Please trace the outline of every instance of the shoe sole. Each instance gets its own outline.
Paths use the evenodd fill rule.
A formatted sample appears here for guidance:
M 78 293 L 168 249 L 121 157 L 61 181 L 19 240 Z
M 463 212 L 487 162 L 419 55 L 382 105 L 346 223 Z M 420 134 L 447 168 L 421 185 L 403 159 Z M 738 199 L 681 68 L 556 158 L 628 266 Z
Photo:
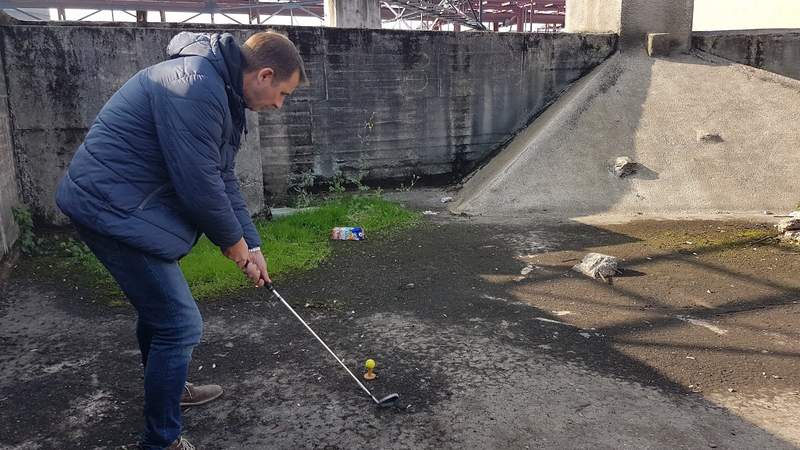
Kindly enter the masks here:
M 209 398 L 205 400 L 198 402 L 181 402 L 180 405 L 182 407 L 190 407 L 203 405 L 215 400 L 221 396 L 222 396 L 223 392 L 221 392 L 215 396 Z

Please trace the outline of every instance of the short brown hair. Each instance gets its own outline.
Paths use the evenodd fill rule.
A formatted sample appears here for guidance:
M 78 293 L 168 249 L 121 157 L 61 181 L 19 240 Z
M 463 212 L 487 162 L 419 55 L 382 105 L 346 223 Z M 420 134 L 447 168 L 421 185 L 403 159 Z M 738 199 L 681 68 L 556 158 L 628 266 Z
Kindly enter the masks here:
M 268 67 L 274 70 L 276 81 L 284 81 L 290 78 L 295 71 L 299 72 L 301 85 L 307 83 L 307 79 L 302 59 L 295 45 L 285 36 L 273 31 L 257 32 L 248 38 L 241 48 L 244 61 L 243 70 L 248 72 Z

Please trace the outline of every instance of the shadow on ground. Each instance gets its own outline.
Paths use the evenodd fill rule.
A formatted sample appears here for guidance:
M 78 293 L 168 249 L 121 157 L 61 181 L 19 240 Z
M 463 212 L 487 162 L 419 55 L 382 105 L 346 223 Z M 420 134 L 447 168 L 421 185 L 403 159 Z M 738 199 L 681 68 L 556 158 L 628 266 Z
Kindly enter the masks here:
M 196 349 L 189 377 L 196 382 L 219 382 L 227 389 L 223 398 L 205 407 L 186 410 L 186 435 L 201 448 L 513 448 L 793 448 L 799 441 L 792 430 L 760 423 L 744 394 L 781 396 L 784 413 L 797 407 L 797 305 L 796 254 L 768 243 L 700 241 L 709 225 L 644 224 L 601 228 L 552 222 L 506 225 L 438 220 L 394 237 L 336 243 L 333 257 L 317 270 L 277 281 L 279 291 L 353 370 L 359 371 L 366 358 L 376 359 L 378 379 L 368 384 L 378 398 L 394 391 L 402 396 L 396 408 L 379 411 L 339 366 L 283 307 L 264 290 L 202 304 L 206 324 L 203 344 Z M 3 288 L 0 309 L 0 405 L 0 448 L 110 448 L 135 441 L 140 424 L 141 383 L 131 309 L 93 305 L 90 291 L 64 289 L 57 276 L 13 277 Z M 589 280 L 569 270 L 588 251 L 602 251 L 622 258 L 631 276 L 616 278 L 611 285 Z M 765 273 L 767 258 L 778 258 L 782 269 Z M 735 233 L 746 225 L 714 224 Z

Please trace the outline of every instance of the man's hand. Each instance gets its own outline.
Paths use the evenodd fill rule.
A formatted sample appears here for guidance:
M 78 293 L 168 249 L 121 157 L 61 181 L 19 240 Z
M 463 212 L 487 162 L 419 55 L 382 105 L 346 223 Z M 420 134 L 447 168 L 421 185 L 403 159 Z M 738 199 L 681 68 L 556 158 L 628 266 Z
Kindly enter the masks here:
M 271 283 L 271 279 L 269 278 L 266 259 L 260 250 L 250 251 L 250 265 L 258 268 L 260 273 L 260 278 L 256 284 L 257 287 L 261 287 L 267 283 Z
M 249 254 L 247 245 L 243 237 L 237 243 L 232 246 L 225 249 L 222 252 L 224 256 L 232 260 L 240 269 L 244 270 L 244 268 L 249 259 Z
M 232 260 L 239 268 L 255 285 L 260 286 L 264 284 L 262 277 L 261 268 L 251 260 L 251 256 L 244 238 L 241 238 L 237 243 L 223 251 L 223 255 Z M 266 270 L 266 266 L 264 263 L 264 270 Z

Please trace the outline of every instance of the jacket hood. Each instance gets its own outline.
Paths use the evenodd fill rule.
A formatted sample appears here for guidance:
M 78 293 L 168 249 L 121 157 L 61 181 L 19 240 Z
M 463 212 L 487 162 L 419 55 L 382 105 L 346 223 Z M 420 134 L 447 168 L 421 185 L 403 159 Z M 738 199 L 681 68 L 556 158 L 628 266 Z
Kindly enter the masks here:
M 239 131 L 243 128 L 245 119 L 244 113 L 245 103 L 243 95 L 242 55 L 240 49 L 233 36 L 228 33 L 204 33 L 182 32 L 172 38 L 167 48 L 167 54 L 170 59 L 189 56 L 199 56 L 209 60 L 224 81 L 229 100 L 233 121 Z

